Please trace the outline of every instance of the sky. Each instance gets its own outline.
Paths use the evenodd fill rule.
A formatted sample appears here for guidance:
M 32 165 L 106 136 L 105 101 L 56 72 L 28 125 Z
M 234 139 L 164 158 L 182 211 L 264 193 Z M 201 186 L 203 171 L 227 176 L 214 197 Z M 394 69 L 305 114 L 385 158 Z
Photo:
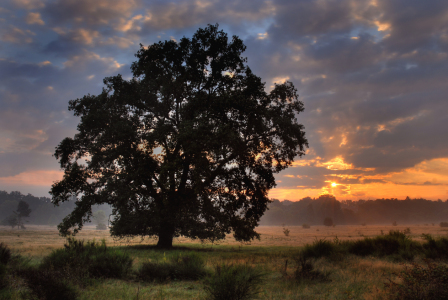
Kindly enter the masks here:
M 101 92 L 104 77 L 122 74 L 126 79 L 131 77 L 130 67 L 140 43 L 147 46 L 160 41 L 192 36 L 197 29 L 216 23 L 230 36 L 237 35 L 245 42 L 249 68 L 266 83 L 267 92 L 276 83 L 291 81 L 297 89 L 306 110 L 297 117 L 303 123 L 310 146 L 305 156 L 296 159 L 292 166 L 276 175 L 277 187 L 270 191 L 269 197 L 295 201 L 307 196 L 315 197 L 328 192 L 340 200 L 350 199 L 405 198 L 448 199 L 448 1 L 440 0 L 367 0 L 277 0 L 271 1 L 249 0 L 241 1 L 227 0 L 205 1 L 90 0 L 6 0 L 0 2 L 0 190 L 30 193 L 36 196 L 47 196 L 52 183 L 61 179 L 63 173 L 52 154 L 62 138 L 74 136 L 79 119 L 68 112 L 68 101 Z

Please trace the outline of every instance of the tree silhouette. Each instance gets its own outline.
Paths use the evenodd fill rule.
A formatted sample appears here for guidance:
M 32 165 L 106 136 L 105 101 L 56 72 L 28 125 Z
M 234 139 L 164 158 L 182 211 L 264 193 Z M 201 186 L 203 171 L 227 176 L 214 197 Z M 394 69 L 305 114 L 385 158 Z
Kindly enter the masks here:
M 75 208 L 58 227 L 62 235 L 76 234 L 90 218 L 92 205 L 107 203 L 114 208 L 114 218 L 111 222 L 111 234 L 117 236 L 137 235 L 158 237 L 158 247 L 171 247 L 173 238 L 180 235 L 203 240 L 223 239 L 227 233 L 233 232 L 238 241 L 247 241 L 260 236 L 254 230 L 268 205 L 267 193 L 275 184 L 274 174 L 290 166 L 296 156 L 302 156 L 307 146 L 303 125 L 299 124 L 296 117 L 304 108 L 292 83 L 277 84 L 269 94 L 265 90 L 265 86 L 246 64 L 247 59 L 241 56 L 246 47 L 236 35 L 229 41 L 227 34 L 218 30 L 218 25 L 210 25 L 197 31 L 191 39 L 183 37 L 179 42 L 171 41 L 160 42 L 139 50 L 135 56 L 139 59 L 132 64 L 133 79 L 125 80 L 119 75 L 104 79 L 105 87 L 99 96 L 87 95 L 80 99 L 70 101 L 69 109 L 81 118 L 75 138 L 66 138 L 56 147 L 55 155 L 65 172 L 63 179 L 52 186 L 51 193 L 55 204 L 68 200 L 71 195 L 80 195 Z
M 13 212 L 16 215 L 17 219 L 17 226 L 23 229 L 25 229 L 25 227 L 23 223 L 23 218 L 25 217 L 29 217 L 30 212 L 31 214 L 31 209 L 29 208 L 29 204 L 26 202 L 21 200 L 18 204 L 18 206 L 17 210 Z
M 333 226 L 334 223 L 333 222 L 332 218 L 328 217 L 326 217 L 323 222 L 325 226 Z

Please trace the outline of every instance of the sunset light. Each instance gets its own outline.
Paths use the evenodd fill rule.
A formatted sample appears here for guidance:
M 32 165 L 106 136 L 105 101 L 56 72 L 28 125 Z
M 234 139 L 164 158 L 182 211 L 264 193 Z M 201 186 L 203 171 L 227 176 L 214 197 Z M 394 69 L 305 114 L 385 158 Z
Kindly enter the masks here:
M 0 83 L 0 163 L 0 189 L 47 196 L 51 185 L 63 177 L 56 160 L 52 155 L 59 141 L 75 134 L 79 118 L 68 111 L 68 102 L 88 94 L 95 95 L 101 92 L 103 78 L 120 74 L 128 81 L 132 76 L 130 68 L 140 47 L 167 40 L 178 42 L 204 25 L 217 23 L 231 38 L 234 34 L 244 41 L 247 50 L 242 54 L 268 91 L 278 84 L 293 82 L 305 110 L 296 118 L 303 126 L 309 145 L 304 156 L 296 158 L 290 167 L 274 175 L 277 185 L 269 191 L 268 197 L 296 201 L 329 193 L 342 200 L 389 198 L 422 198 L 435 200 L 448 198 L 448 142 L 446 130 L 448 126 L 447 93 L 448 55 L 446 40 L 448 3 L 440 2 L 435 9 L 412 2 L 405 4 L 412 13 L 407 14 L 400 2 L 343 0 L 332 3 L 325 1 L 252 2 L 243 6 L 222 1 L 207 2 L 186 0 L 154 4 L 143 1 L 26 1 L 13 0 L 0 4 L 0 18 L 5 26 L 0 28 Z M 228 70 L 224 77 L 231 79 L 235 72 Z

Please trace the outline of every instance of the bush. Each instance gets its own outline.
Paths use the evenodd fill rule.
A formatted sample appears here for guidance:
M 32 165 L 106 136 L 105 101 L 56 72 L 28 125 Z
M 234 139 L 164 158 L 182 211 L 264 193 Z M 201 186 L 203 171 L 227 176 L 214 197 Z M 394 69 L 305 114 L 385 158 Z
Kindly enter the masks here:
M 309 229 L 310 227 L 310 225 L 305 223 L 301 226 L 305 229 Z
M 440 227 L 448 227 L 448 222 L 441 222 L 440 225 Z
M 64 299 L 65 300 L 72 300 L 77 299 L 78 292 L 73 285 L 69 283 L 67 279 L 65 279 L 66 275 L 59 271 L 51 269 L 41 269 L 29 268 L 18 271 L 19 276 L 25 279 L 27 285 L 35 296 L 39 299 L 54 300 Z
M 148 262 L 142 264 L 137 273 L 138 277 L 145 281 L 154 281 L 163 282 L 169 280 L 196 280 L 206 275 L 205 264 L 204 260 L 198 254 L 194 253 L 184 254 L 179 253 L 172 256 L 169 262 Z
M 6 266 L 2 263 L 0 263 L 0 290 L 2 290 L 5 286 L 6 288 L 7 283 L 6 276 Z
M 412 260 L 418 249 L 419 245 L 408 237 L 403 233 L 399 231 L 391 231 L 386 235 L 378 236 L 374 238 L 365 238 L 362 240 L 358 240 L 347 244 L 349 253 L 361 256 L 373 255 L 381 257 L 390 256 L 396 260 Z
M 217 300 L 239 300 L 252 299 L 259 294 L 261 285 L 263 281 L 264 274 L 260 271 L 247 265 L 223 265 L 215 266 L 215 274 L 205 281 L 205 289 L 208 295 L 208 299 Z
M 129 255 L 117 250 L 111 250 L 106 246 L 105 239 L 100 243 L 79 241 L 69 237 L 63 249 L 54 250 L 51 254 L 43 259 L 41 266 L 48 269 L 62 270 L 69 267 L 71 273 L 76 274 L 80 276 L 100 278 L 121 278 L 129 272 L 132 266 L 132 260 Z
M 321 240 L 316 240 L 310 245 L 311 244 L 306 244 L 303 249 L 301 253 L 303 253 L 301 255 L 306 259 L 310 258 L 314 258 L 329 257 L 335 254 L 337 247 L 335 243 L 326 240 L 320 239 Z
M 324 273 L 318 270 L 315 270 L 312 262 L 302 251 L 296 259 L 297 267 L 294 273 L 294 278 L 300 282 L 307 281 L 319 281 L 321 282 L 330 281 L 329 277 L 329 273 Z
M 330 217 L 326 217 L 324 220 L 323 224 L 326 226 L 332 226 L 334 225 L 333 221 Z
M 7 246 L 7 245 L 2 242 L 1 244 L 0 242 L 0 263 L 5 265 L 10 261 L 11 257 L 11 251 Z
M 448 259 L 448 238 L 442 237 L 435 239 L 432 236 L 428 234 L 424 234 L 422 235 L 426 242 L 422 244 L 423 252 L 426 258 L 435 259 Z
M 443 265 L 437 265 L 426 260 L 426 267 L 421 266 L 413 262 L 410 267 L 406 266 L 404 271 L 395 274 L 399 279 L 399 283 L 396 282 L 390 279 L 386 286 L 390 299 L 400 300 L 411 299 L 448 299 L 448 267 Z

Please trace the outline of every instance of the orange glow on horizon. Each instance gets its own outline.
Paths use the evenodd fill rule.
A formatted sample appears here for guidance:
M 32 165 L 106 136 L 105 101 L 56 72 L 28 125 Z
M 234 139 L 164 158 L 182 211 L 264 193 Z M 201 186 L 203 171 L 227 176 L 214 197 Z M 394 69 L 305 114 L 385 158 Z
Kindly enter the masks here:
M 49 187 L 56 181 L 62 180 L 64 172 L 63 171 L 45 170 L 37 170 L 33 171 L 27 171 L 13 176 L 5 177 L 0 177 L 0 184 L 7 185 L 22 185 L 43 186 L 47 186 Z

